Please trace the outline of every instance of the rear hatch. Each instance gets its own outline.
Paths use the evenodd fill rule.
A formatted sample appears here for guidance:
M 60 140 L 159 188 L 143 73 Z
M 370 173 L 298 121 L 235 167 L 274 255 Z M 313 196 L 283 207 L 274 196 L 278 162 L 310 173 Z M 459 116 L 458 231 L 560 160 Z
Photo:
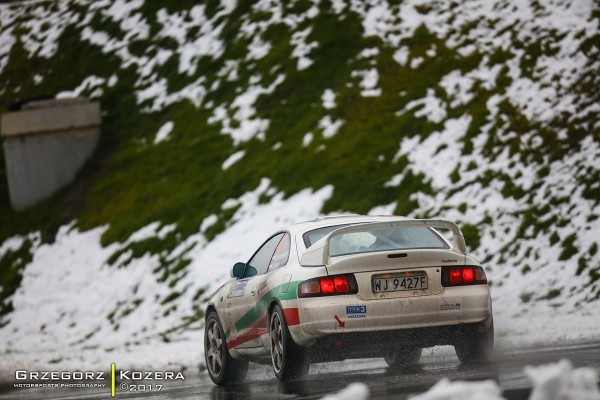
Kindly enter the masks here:
M 357 296 L 364 300 L 433 295 L 441 293 L 444 289 L 441 283 L 441 266 L 466 265 L 466 248 L 462 233 L 456 224 L 442 220 L 391 220 L 384 222 L 368 223 L 340 228 L 332 232 L 311 246 L 300 259 L 302 266 L 311 266 L 324 265 L 330 275 L 353 273 L 356 277 L 359 289 Z M 434 228 L 450 229 L 453 233 L 452 245 L 446 240 Z
M 358 297 L 365 300 L 433 295 L 441 293 L 444 289 L 441 283 L 441 267 L 451 265 L 464 265 L 464 256 L 453 251 L 444 249 L 409 249 L 400 251 L 374 252 L 332 257 L 326 268 L 330 275 L 353 273 L 357 280 L 359 289 Z

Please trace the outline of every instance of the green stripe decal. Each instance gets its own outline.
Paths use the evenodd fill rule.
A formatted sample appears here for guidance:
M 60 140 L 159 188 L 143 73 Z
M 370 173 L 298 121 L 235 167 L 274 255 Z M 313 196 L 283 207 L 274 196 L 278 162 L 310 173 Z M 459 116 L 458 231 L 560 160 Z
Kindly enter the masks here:
M 299 284 L 303 281 L 293 281 L 288 284 L 279 285 L 263 295 L 253 308 L 252 308 L 236 322 L 236 330 L 240 331 L 249 327 L 258 321 L 259 318 L 266 315 L 266 311 L 271 302 L 276 299 L 280 301 L 297 299 L 297 291 Z M 280 293 L 281 287 L 288 286 L 286 293 Z

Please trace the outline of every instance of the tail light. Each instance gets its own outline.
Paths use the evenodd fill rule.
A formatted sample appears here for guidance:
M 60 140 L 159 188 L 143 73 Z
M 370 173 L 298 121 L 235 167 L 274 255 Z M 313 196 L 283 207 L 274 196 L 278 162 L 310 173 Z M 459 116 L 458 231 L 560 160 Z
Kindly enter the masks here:
M 443 286 L 445 287 L 460 286 L 482 284 L 487 284 L 487 278 L 482 267 L 476 266 L 466 266 L 462 267 L 442 267 L 442 273 L 441 277 Z
M 314 278 L 301 283 L 298 288 L 298 297 L 302 298 L 309 297 L 314 297 L 338 295 L 356 294 L 358 291 L 358 286 L 355 278 L 353 274 L 345 274 L 343 275 L 339 275 Z

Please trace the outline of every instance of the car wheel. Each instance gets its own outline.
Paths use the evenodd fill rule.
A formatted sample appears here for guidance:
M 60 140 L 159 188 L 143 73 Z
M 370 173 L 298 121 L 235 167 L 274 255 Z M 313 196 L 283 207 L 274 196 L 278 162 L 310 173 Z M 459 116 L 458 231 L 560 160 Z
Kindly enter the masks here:
M 405 348 L 401 349 L 395 350 L 394 351 L 384 356 L 384 359 L 390 368 L 395 369 L 401 368 L 416 364 L 420 360 L 422 352 L 422 348 Z
M 241 383 L 245 379 L 248 368 L 248 361 L 235 359 L 231 357 L 227 348 L 227 344 L 222 326 L 217 313 L 213 311 L 207 316 L 205 327 L 204 345 L 206 366 L 210 377 L 213 382 L 218 385 L 224 385 L 234 383 Z
M 465 336 L 454 345 L 456 353 L 462 364 L 470 364 L 485 363 L 491 360 L 493 354 L 494 340 L 494 326 L 493 321 L 487 322 L 470 334 Z
M 269 330 L 271 350 L 271 356 L 273 369 L 278 380 L 283 381 L 287 381 L 297 379 L 307 374 L 309 366 L 308 358 L 306 352 L 303 348 L 295 343 L 291 336 L 282 311 L 280 306 L 276 305 L 272 311 L 269 321 Z

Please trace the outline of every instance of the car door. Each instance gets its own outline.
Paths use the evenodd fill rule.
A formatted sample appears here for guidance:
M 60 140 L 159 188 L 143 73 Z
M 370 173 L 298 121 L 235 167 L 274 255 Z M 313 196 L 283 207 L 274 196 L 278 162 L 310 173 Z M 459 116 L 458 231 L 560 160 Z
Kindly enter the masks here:
M 261 346 L 260 336 L 266 333 L 268 329 L 264 304 L 259 303 L 260 298 L 268 289 L 266 287 L 269 268 L 273 269 L 273 262 L 280 263 L 281 257 L 274 261 L 274 255 L 282 238 L 290 236 L 286 233 L 278 233 L 270 238 L 260 247 L 246 264 L 246 269 L 243 277 L 234 284 L 228 295 L 227 304 L 227 315 L 232 324 L 232 339 L 228 347 L 244 348 Z

